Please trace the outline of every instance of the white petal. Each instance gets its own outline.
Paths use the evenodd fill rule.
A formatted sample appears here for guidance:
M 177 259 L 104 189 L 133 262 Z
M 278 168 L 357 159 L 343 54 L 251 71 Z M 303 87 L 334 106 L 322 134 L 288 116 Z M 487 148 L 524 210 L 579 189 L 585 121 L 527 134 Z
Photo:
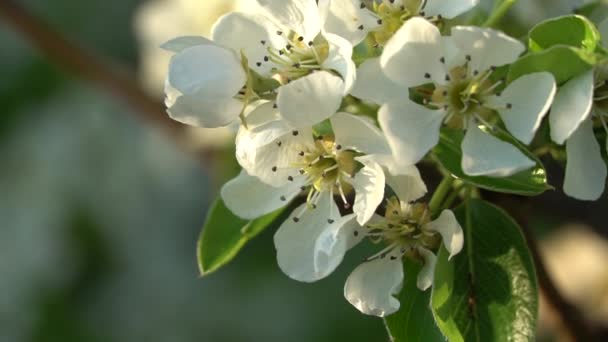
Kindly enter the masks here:
M 417 279 L 417 287 L 423 291 L 427 289 L 432 286 L 434 277 L 434 273 L 437 260 L 437 257 L 430 251 L 422 247 L 418 247 L 417 249 L 420 254 L 424 259 L 424 266 L 419 272 Z
M 593 69 L 570 80 L 561 87 L 556 94 L 549 119 L 552 140 L 558 144 L 562 145 L 579 126 L 590 115 L 593 102 L 594 87 Z
M 185 49 L 172 57 L 169 67 L 168 82 L 171 86 L 180 92 L 185 95 L 196 94 L 204 94 L 210 99 L 221 96 L 224 97 L 234 97 L 245 83 L 246 79 L 246 75 L 234 53 L 227 49 L 214 45 L 199 45 Z
M 441 15 L 442 17 L 450 19 L 462 14 L 471 9 L 479 3 L 479 0 L 448 0 L 450 1 L 442 0 L 427 0 L 426 6 L 424 8 L 425 16 L 432 16 Z
M 507 128 L 514 136 L 525 144 L 529 144 L 532 140 L 536 131 L 540 125 L 543 118 L 551 105 L 556 92 L 556 85 L 552 74 L 545 72 L 539 72 L 522 76 L 510 84 L 502 93 L 500 97 L 493 97 L 490 101 L 494 104 L 502 108 L 498 111 Z M 511 108 L 507 108 L 510 104 Z
M 332 116 L 330 120 L 335 137 L 335 142 L 346 149 L 352 149 L 367 154 L 390 154 L 390 149 L 386 140 L 379 128 L 374 125 L 363 117 L 341 112 Z
M 566 142 L 567 154 L 567 161 L 564 185 L 563 184 L 564 192 L 570 196 L 582 200 L 596 200 L 600 197 L 604 190 L 607 171 L 606 165 L 602 158 L 600 148 L 593 131 L 593 124 L 591 120 L 586 120 L 580 126 L 571 136 Z
M 437 219 L 427 224 L 424 228 L 430 230 L 437 232 L 441 235 L 446 250 L 450 253 L 449 258 L 450 259 L 461 251 L 464 243 L 464 237 L 462 228 L 451 210 L 444 210 Z
M 238 116 L 243 106 L 241 102 L 230 97 L 207 98 L 205 90 L 191 95 L 178 96 L 173 102 L 169 101 L 165 102 L 168 108 L 167 111 L 170 117 L 177 121 L 191 126 L 212 128 L 223 127 L 228 125 L 234 121 Z
M 462 143 L 462 149 L 463 155 L 461 164 L 463 170 L 467 175 L 474 176 L 479 176 L 506 177 L 534 166 L 535 162 L 530 159 L 514 146 L 480 130 L 477 125 L 471 122 Z
M 264 58 L 267 54 L 266 45 L 279 45 L 277 37 L 269 32 L 273 32 L 272 26 L 263 18 L 238 12 L 231 12 L 221 17 L 214 25 L 212 29 L 212 38 L 215 42 L 233 50 L 238 53 L 243 52 L 248 60 L 250 68 L 262 74 L 267 74 L 273 66 L 268 63 L 263 63 Z M 261 44 L 263 40 L 266 44 Z
M 174 38 L 162 44 L 160 47 L 165 50 L 177 53 L 181 52 L 186 49 L 194 46 L 201 45 L 215 45 L 212 41 L 206 38 L 198 36 L 183 36 Z
M 402 163 L 408 165 L 414 164 L 421 160 L 427 152 L 437 144 L 439 140 L 439 132 L 445 113 L 440 110 L 431 110 L 410 101 L 389 102 L 380 108 L 378 116 L 379 123 L 386 136 L 388 142 L 392 149 L 394 157 Z
M 339 211 L 335 203 L 328 193 L 323 193 L 315 209 L 309 208 L 302 214 L 298 216 L 307 206 L 306 202 L 297 208 L 275 233 L 274 242 L 277 253 L 277 261 L 283 272 L 293 279 L 305 282 L 311 282 L 319 280 L 327 276 L 340 264 L 347 249 L 347 237 L 341 235 L 341 227 L 353 220 L 353 215 L 339 217 Z M 335 221 L 329 223 L 330 219 Z M 299 218 L 294 220 L 295 216 Z
M 315 0 L 256 0 L 266 11 L 266 14 L 273 20 L 277 21 L 281 25 L 292 30 L 297 34 L 303 36 L 306 42 L 311 41 L 316 37 L 321 30 L 321 20 L 318 7 Z
M 250 174 L 259 177 L 263 182 L 275 186 L 282 186 L 289 182 L 290 176 L 296 179 L 301 178 L 297 168 L 292 165 L 302 161 L 299 151 L 308 151 L 314 144 L 311 128 L 297 130 L 297 135 L 280 119 L 252 130 L 241 127 L 236 139 L 236 158 L 240 165 Z
M 370 30 L 378 26 L 376 17 L 366 8 L 360 8 L 361 0 L 319 0 L 319 6 L 324 24 L 324 31 L 336 34 L 346 39 L 355 45 L 361 42 L 367 35 Z
M 400 257 L 392 261 L 389 257 L 385 257 L 366 262 L 360 265 L 351 273 L 346 282 L 344 290 L 345 298 L 362 313 L 375 316 L 384 317 L 398 311 L 401 303 L 393 296 L 398 294 L 402 287 L 404 275 L 402 263 Z
M 357 216 L 357 222 L 362 225 L 368 222 L 374 214 L 377 208 L 382 202 L 384 198 L 385 178 L 383 168 L 375 162 L 364 157 L 355 158 L 365 166 L 355 175 L 353 182 L 353 186 L 355 190 L 355 199 L 353 207 L 353 211 Z
M 262 182 L 256 177 L 248 175 L 246 172 L 242 171 L 240 175 L 227 182 L 222 188 L 221 192 L 221 196 L 228 208 L 236 215 L 244 219 L 253 219 L 272 212 L 286 205 L 301 192 L 298 184 L 292 183 L 282 187 L 273 187 Z
M 408 88 L 400 85 L 394 82 L 384 74 L 380 65 L 380 58 L 370 58 L 360 65 L 357 71 L 357 79 L 353 88 L 351 94 L 361 99 L 374 102 L 381 105 L 388 102 L 394 101 L 409 95 Z
M 439 61 L 443 55 L 442 40 L 440 32 L 434 25 L 419 17 L 415 17 L 407 21 L 395 34 L 387 43 L 380 58 L 380 63 L 385 74 L 394 82 L 407 86 L 415 86 L 430 82 L 428 76 L 437 81 L 443 80 L 445 73 L 444 65 Z
M 341 78 L 326 71 L 319 71 L 280 87 L 278 91 L 277 103 L 282 116 L 288 122 L 295 127 L 302 127 L 311 126 L 320 122 L 328 118 L 335 113 L 339 109 L 342 99 L 344 84 Z
M 468 26 L 457 26 L 452 28 L 451 33 L 451 37 L 454 44 L 464 53 L 470 56 L 471 60 L 470 64 L 473 70 L 477 70 L 481 72 L 487 70 L 492 66 L 500 66 L 514 62 L 525 50 L 525 46 L 519 41 L 506 35 L 502 32 L 491 29 Z
M 396 194 L 401 201 L 410 202 L 419 199 L 427 193 L 427 188 L 418 170 L 415 166 L 410 166 L 406 169 L 402 167 L 399 173 L 386 174 L 386 182 Z
M 352 54 L 353 48 L 352 44 L 345 39 L 337 35 L 326 33 L 323 35 L 329 44 L 329 53 L 327 58 L 323 61 L 322 68 L 326 70 L 333 70 L 339 73 L 344 82 L 343 91 L 343 95 L 346 95 L 352 88 L 356 79 L 356 66 L 352 58 Z

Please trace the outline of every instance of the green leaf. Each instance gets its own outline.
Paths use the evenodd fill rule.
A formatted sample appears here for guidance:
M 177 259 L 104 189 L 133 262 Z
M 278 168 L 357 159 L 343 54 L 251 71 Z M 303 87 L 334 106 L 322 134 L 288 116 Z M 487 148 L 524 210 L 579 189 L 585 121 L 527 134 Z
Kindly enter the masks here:
M 509 83 L 524 75 L 536 72 L 547 71 L 553 74 L 558 84 L 562 84 L 572 78 L 592 68 L 596 64 L 596 59 L 595 55 L 578 48 L 561 45 L 556 45 L 545 50 L 528 54 L 520 58 L 511 65 L 507 78 Z
M 588 52 L 594 52 L 600 40 L 600 35 L 594 24 L 589 20 L 583 16 L 577 15 L 568 15 L 543 21 L 531 29 L 529 35 L 529 47 L 531 52 L 538 52 L 557 45 L 565 45 L 581 49 Z
M 465 232 L 465 243 L 463 251 L 449 261 L 447 252 L 443 246 L 438 255 L 431 304 L 435 319 L 440 329 L 450 342 L 521 341 L 534 341 L 538 309 L 538 288 L 533 261 L 525 241 L 517 224 L 501 209 L 480 200 L 471 200 L 458 208 L 455 213 Z
M 439 144 L 434 148 L 433 154 L 440 164 L 456 178 L 460 179 L 472 185 L 492 191 L 522 195 L 527 196 L 532 196 L 540 194 L 552 188 L 547 182 L 546 172 L 540 161 L 520 143 L 508 134 L 500 131 L 493 134 L 504 141 L 505 140 L 519 148 L 526 155 L 538 163 L 535 167 L 518 173 L 509 177 L 504 177 L 470 176 L 465 174 L 461 167 L 462 152 L 461 145 L 464 135 L 463 131 L 459 130 L 455 130 L 443 129 L 441 135 Z
M 404 259 L 404 271 L 405 277 L 403 287 L 398 298 L 400 302 L 400 307 L 399 311 L 385 318 L 385 324 L 392 342 L 424 341 L 427 342 L 444 342 L 445 340 L 439 329 L 435 323 L 430 307 L 430 290 L 424 291 L 419 290 L 416 285 L 417 275 L 423 265 L 414 262 L 408 259 Z
M 283 209 L 274 212 L 256 219 L 249 222 L 234 215 L 225 205 L 221 199 L 217 199 L 210 209 L 205 223 L 197 244 L 197 253 L 199 268 L 201 275 L 205 276 L 217 270 L 232 260 L 245 245 L 249 241 L 255 237 L 263 231 L 283 213 Z

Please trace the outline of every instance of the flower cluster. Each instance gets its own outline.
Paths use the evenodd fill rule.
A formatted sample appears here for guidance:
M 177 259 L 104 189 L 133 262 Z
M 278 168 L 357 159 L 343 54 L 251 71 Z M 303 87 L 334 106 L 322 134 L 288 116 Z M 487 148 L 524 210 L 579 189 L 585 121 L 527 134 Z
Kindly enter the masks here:
M 193 36 L 175 38 L 162 46 L 173 53 L 165 88 L 169 116 L 182 123 L 205 127 L 219 127 L 241 122 L 236 139 L 236 157 L 243 171 L 222 187 L 221 196 L 227 207 L 242 219 L 254 219 L 287 207 L 295 208 L 273 236 L 280 268 L 291 278 L 308 283 L 326 277 L 338 267 L 347 251 L 365 239 L 383 247 L 354 270 L 345 282 L 344 295 L 361 312 L 382 317 L 398 311 L 399 303 L 394 296 L 403 286 L 403 257 L 423 263 L 416 282 L 421 291 L 431 287 L 437 251 L 442 244 L 452 257 L 461 251 L 464 241 L 463 232 L 454 214 L 448 208 L 435 208 L 420 200 L 428 191 L 416 166 L 439 143 L 441 131 L 463 131 L 460 167 L 466 176 L 509 177 L 536 166 L 538 162 L 520 147 L 531 143 L 555 99 L 550 119 L 552 138 L 558 145 L 567 141 L 568 164 L 564 190 L 576 198 L 590 199 L 599 197 L 607 171 L 593 133 L 594 117 L 605 126 L 608 73 L 600 67 L 567 81 L 560 89 L 552 73 L 545 71 L 531 72 L 508 82 L 504 71 L 526 51 L 525 45 L 499 31 L 472 26 L 456 26 L 447 21 L 476 7 L 477 0 L 319 0 L 259 0 L 255 12 L 232 12 L 222 17 L 214 24 L 211 40 Z M 351 103 L 359 104 L 368 110 L 354 111 Z

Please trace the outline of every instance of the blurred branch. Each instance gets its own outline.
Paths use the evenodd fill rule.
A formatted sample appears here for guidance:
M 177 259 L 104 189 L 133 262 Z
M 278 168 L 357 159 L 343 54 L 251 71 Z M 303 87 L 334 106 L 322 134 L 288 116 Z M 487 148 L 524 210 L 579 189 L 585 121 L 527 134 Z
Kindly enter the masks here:
M 85 80 L 101 86 L 118 98 L 123 99 L 142 118 L 159 126 L 174 137 L 182 136 L 185 126 L 169 118 L 165 112 L 164 103 L 146 94 L 132 76 L 120 72 L 104 63 L 78 46 L 68 41 L 35 16 L 29 13 L 24 7 L 13 0 L 0 0 L 0 15 L 18 31 L 22 33 L 30 41 L 54 63 L 60 66 L 70 73 Z
M 547 270 L 538 246 L 537 241 L 533 234 L 528 227 L 527 223 L 520 220 L 521 226 L 534 261 L 539 284 L 547 300 L 557 313 L 562 324 L 569 335 L 569 340 L 574 341 L 593 341 L 589 327 L 585 321 L 581 312 L 564 297 L 556 286 L 548 271 Z

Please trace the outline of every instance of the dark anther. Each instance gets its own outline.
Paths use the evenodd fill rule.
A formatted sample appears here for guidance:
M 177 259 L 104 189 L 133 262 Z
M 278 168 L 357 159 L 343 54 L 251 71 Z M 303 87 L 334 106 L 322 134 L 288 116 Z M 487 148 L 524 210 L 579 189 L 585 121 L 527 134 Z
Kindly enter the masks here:
M 300 151 L 298 154 L 300 155 L 298 156 L 304 156 L 305 154 L 305 152 L 304 151 Z
M 471 61 L 471 56 L 470 55 L 466 55 L 466 57 L 465 57 L 467 61 Z
M 442 57 L 441 56 L 440 61 L 443 65 L 445 63 L 445 59 L 446 58 Z
M 302 42 L 304 39 L 303 35 L 302 37 L 301 35 L 298 39 L 298 41 Z
M 261 40 L 260 42 L 263 46 L 264 44 L 265 46 L 266 42 L 265 40 Z
M 279 107 L 278 106 L 275 102 L 273 105 L 274 110 L 275 109 Z
M 295 179 L 291 176 L 288 176 L 287 180 L 288 178 L 288 181 L 292 181 Z
M 391 256 L 390 258 L 391 260 L 395 260 L 398 258 L 394 256 Z
M 281 35 L 284 33 L 281 31 L 277 31 L 277 33 L 276 31 L 277 35 Z
M 431 77 L 432 76 L 428 73 L 425 73 L 424 76 L 425 78 L 430 79 Z
M 335 221 L 333 219 L 329 219 L 326 221 L 330 224 L 333 224 Z
M 309 41 L 308 44 L 308 46 L 313 46 L 314 45 L 313 41 Z
M 299 131 L 295 130 L 293 131 L 292 132 L 293 137 L 294 136 L 298 136 L 299 135 Z
M 282 146 L 282 142 L 280 141 L 277 142 L 278 147 L 281 147 Z
M 336 150 L 341 150 L 342 149 L 342 145 L 338 144 L 337 146 L 336 144 Z
M 451 79 L 449 75 L 445 75 L 445 81 L 450 81 Z
M 281 201 L 286 201 L 286 197 L 284 196 L 282 196 L 280 197 Z
M 278 170 L 277 166 L 273 166 L 272 169 L 273 172 L 276 172 Z
M 359 235 L 359 233 L 356 229 L 353 233 L 355 237 Z
M 267 62 L 269 61 L 269 57 L 268 56 L 264 56 L 264 61 Z
M 360 8 L 363 9 L 366 7 L 365 3 L 361 2 L 360 4 Z
M 383 22 L 382 19 L 378 19 L 377 22 L 378 25 L 382 25 Z
M 507 109 L 511 109 L 512 108 L 512 104 L 511 103 L 507 103 L 506 106 Z
M 297 217 L 293 217 L 293 221 L 297 223 L 298 222 L 301 220 Z
M 256 62 L 256 64 L 259 68 L 262 64 L 261 62 Z
M 363 30 L 365 28 L 363 27 L 365 26 L 362 25 L 358 26 L 358 28 L 359 30 Z

